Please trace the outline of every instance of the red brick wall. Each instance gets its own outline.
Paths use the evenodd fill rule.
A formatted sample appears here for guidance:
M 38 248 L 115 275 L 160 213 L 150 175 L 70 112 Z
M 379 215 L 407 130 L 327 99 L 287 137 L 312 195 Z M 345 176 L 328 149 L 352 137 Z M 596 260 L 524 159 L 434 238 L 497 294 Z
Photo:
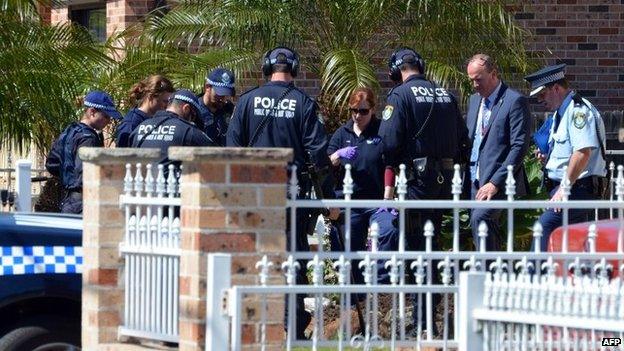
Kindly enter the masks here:
M 569 65 L 567 72 L 573 87 L 590 100 L 602 111 L 624 109 L 624 30 L 624 0 L 533 0 L 512 8 L 515 18 L 520 26 L 530 31 L 532 36 L 527 42 L 527 49 L 543 58 L 540 62 L 545 65 L 563 62 Z M 108 20 L 107 29 L 108 35 L 126 28 L 129 24 L 141 20 L 150 9 L 154 1 L 142 0 L 113 0 L 107 2 L 107 12 Z M 307 62 L 303 61 L 302 70 L 296 84 L 314 97 L 319 93 L 320 82 L 318 76 L 305 70 Z M 239 80 L 239 93 L 263 82 L 259 74 L 253 74 L 246 79 Z M 381 101 L 391 84 L 387 81 L 385 63 L 380 61 L 378 76 L 382 83 Z M 51 22 L 56 23 L 67 18 L 66 8 L 52 9 Z M 514 87 L 526 91 L 527 86 L 521 82 L 513 83 Z
M 542 54 L 546 64 L 564 63 L 568 65 L 567 74 L 570 79 L 572 87 L 589 99 L 602 111 L 624 109 L 624 0 L 534 0 L 520 5 L 515 13 L 515 18 L 520 25 L 530 31 L 534 35 L 527 43 L 527 50 Z
M 115 33 L 123 30 L 127 28 L 132 24 L 141 21 L 147 13 L 153 9 L 154 1 L 150 0 L 109 0 L 106 7 L 107 19 L 107 36 L 110 36 Z

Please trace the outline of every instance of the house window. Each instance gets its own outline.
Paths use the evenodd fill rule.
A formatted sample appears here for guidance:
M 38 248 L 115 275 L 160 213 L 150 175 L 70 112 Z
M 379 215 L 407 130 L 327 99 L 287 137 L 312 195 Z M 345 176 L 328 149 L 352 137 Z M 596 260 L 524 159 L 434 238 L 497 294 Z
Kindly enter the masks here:
M 106 41 L 106 10 L 105 6 L 94 8 L 72 9 L 70 13 L 70 18 L 72 22 L 79 24 L 88 29 L 89 31 L 95 39 L 101 42 Z

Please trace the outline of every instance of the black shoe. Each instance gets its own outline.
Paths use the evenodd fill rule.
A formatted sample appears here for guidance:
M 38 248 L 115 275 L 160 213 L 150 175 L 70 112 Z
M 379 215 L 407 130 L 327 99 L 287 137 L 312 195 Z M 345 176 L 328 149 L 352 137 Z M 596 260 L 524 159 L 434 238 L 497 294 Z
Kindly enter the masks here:
M 310 324 L 312 317 L 310 312 L 304 310 L 304 311 L 297 315 L 296 328 L 296 339 L 299 340 L 306 340 L 310 338 L 305 335 L 305 331 L 308 325 Z

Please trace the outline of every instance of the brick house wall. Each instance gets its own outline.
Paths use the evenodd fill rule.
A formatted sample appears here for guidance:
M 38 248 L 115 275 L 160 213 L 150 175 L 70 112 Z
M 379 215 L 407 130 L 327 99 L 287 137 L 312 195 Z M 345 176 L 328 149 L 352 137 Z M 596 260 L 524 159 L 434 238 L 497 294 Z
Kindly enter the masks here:
M 624 13 L 624 0 L 533 0 L 509 7 L 519 25 L 529 31 L 533 35 L 526 43 L 527 50 L 543 58 L 542 63 L 546 64 L 565 63 L 569 66 L 567 71 L 573 87 L 587 97 L 602 111 L 615 110 L 624 108 Z M 106 2 L 107 24 L 107 36 L 124 29 L 140 19 L 154 7 L 154 2 L 145 0 L 110 0 Z M 303 62 L 303 70 L 297 80 L 297 85 L 313 96 L 318 95 L 320 84 L 319 79 L 315 74 L 305 71 L 305 62 Z M 42 11 L 45 18 L 49 18 L 52 24 L 68 20 L 67 7 L 56 7 L 51 10 L 51 15 L 46 14 L 49 9 Z M 244 84 L 237 90 L 241 92 L 262 82 L 258 74 L 254 74 L 247 79 L 241 80 Z M 378 74 L 385 92 L 391 83 L 386 78 L 385 65 L 380 61 Z M 519 82 L 513 86 L 526 90 L 526 86 Z
M 526 43 L 527 50 L 537 53 L 542 53 L 547 64 L 564 63 L 568 64 L 567 71 L 572 87 L 588 98 L 602 111 L 624 109 L 624 28 L 624 0 L 532 0 L 513 9 L 515 18 L 520 26 L 530 31 L 533 35 Z

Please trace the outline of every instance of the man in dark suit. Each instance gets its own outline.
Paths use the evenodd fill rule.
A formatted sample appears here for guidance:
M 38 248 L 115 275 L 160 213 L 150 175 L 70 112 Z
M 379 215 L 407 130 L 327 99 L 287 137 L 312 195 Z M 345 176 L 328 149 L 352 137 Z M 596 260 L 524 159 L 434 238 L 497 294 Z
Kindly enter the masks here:
M 493 199 L 504 199 L 508 165 L 513 165 L 516 184 L 516 194 L 520 196 L 528 194 L 528 182 L 523 165 L 523 159 L 528 149 L 531 122 L 527 99 L 518 92 L 510 88 L 499 79 L 497 67 L 493 59 L 487 55 L 477 54 L 470 59 L 467 66 L 467 72 L 476 92 L 470 97 L 467 118 L 468 131 L 473 144 L 470 162 L 470 175 L 472 198 L 479 201 L 487 201 Z M 501 209 L 472 209 L 471 214 L 471 224 L 475 246 L 479 249 L 478 227 L 481 222 L 486 222 L 488 229 L 486 247 L 488 251 L 500 250 L 500 230 L 498 225 Z

